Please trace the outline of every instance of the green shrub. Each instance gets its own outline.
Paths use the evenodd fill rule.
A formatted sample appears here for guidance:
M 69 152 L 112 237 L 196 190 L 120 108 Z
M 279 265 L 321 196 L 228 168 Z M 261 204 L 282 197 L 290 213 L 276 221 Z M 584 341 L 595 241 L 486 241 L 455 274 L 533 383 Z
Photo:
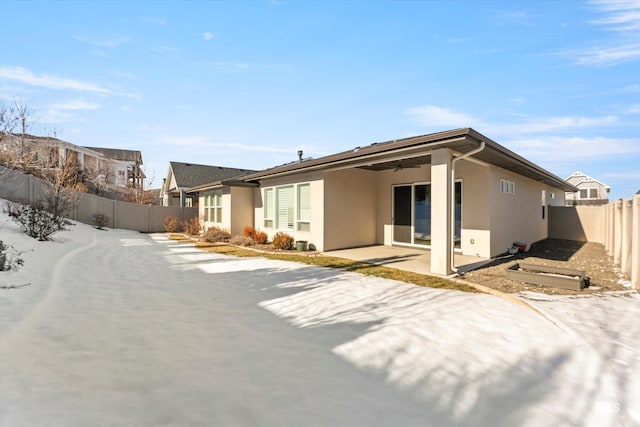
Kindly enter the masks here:
M 19 225 L 23 232 L 29 236 L 37 239 L 41 241 L 46 241 L 50 239 L 50 236 L 59 231 L 63 230 L 68 221 L 62 217 L 56 216 L 49 212 L 40 205 L 25 205 L 17 204 L 13 206 L 13 210 L 10 217 Z
M 282 232 L 278 232 L 272 239 L 273 246 L 277 249 L 285 250 L 289 250 L 293 248 L 294 241 L 293 237 L 287 234 Z
M 174 216 L 168 216 L 164 218 L 163 223 L 164 228 L 166 232 L 179 232 L 183 231 L 183 223 L 178 217 Z
M 214 243 L 217 242 L 228 242 L 231 237 L 230 233 L 225 230 L 221 229 L 217 227 L 211 227 L 207 229 L 207 230 L 201 238 L 201 241 Z

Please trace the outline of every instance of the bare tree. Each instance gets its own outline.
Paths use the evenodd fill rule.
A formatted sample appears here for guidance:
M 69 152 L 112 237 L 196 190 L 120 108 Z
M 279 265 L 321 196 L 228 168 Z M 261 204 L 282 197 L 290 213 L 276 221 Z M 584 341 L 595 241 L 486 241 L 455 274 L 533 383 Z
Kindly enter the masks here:
M 104 195 L 107 191 L 109 187 L 109 183 L 114 179 L 115 175 L 114 171 L 106 162 L 102 162 L 97 158 L 94 163 L 87 165 L 85 162 L 84 174 L 90 186 L 92 192 L 100 196 Z
M 130 183 L 126 191 L 123 193 L 122 198 L 125 201 L 143 205 L 148 205 L 154 203 L 157 197 L 153 190 L 137 187 Z
M 28 103 L 22 100 L 14 100 L 13 108 L 17 127 L 20 133 L 20 156 L 22 160 L 25 155 L 25 139 L 27 135 L 27 132 L 31 126 L 34 119 L 35 109 Z
M 0 104 L 0 164 L 8 168 L 24 170 L 33 161 L 33 153 L 32 146 L 28 142 L 29 135 L 27 133 L 31 126 L 34 119 L 35 109 L 28 103 L 22 100 L 14 100 L 13 104 Z
M 48 210 L 56 217 L 66 214 L 78 203 L 80 193 L 86 190 L 86 186 L 80 182 L 80 169 L 76 153 L 69 150 L 61 150 L 60 147 L 53 144 L 51 145 L 39 148 L 39 167 L 35 174 L 42 179 L 46 186 L 47 190 L 45 196 Z
M 157 195 L 154 191 L 149 188 L 152 184 L 154 179 L 153 176 L 143 187 L 136 185 L 135 181 L 129 184 L 126 191 L 123 193 L 122 198 L 125 201 L 143 205 L 149 205 L 154 203 L 157 199 Z

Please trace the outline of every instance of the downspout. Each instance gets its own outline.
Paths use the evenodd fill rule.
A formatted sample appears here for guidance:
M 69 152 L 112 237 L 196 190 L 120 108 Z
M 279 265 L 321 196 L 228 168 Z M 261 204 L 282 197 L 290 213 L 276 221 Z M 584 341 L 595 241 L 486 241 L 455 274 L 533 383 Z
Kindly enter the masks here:
M 482 151 L 485 147 L 485 141 L 481 140 L 479 147 L 460 156 L 452 159 L 451 170 L 451 209 L 450 223 L 451 254 L 450 267 L 454 274 L 458 272 L 454 265 L 455 249 L 455 176 L 455 163 L 458 161 L 476 154 Z M 462 245 L 462 239 L 461 241 L 461 247 Z

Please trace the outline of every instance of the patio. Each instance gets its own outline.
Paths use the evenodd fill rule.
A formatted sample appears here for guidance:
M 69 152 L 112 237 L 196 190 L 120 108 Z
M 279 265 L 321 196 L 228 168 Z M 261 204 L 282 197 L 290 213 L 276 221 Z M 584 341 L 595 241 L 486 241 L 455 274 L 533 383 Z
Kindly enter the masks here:
M 370 246 L 324 252 L 327 255 L 367 262 L 378 265 L 383 265 L 392 268 L 423 274 L 431 274 L 430 267 L 431 257 L 431 252 L 427 249 L 418 249 L 410 247 L 381 245 Z M 480 267 L 485 264 L 491 261 L 491 259 L 474 256 L 464 255 L 456 253 L 454 257 L 454 264 L 459 272 L 467 272 Z

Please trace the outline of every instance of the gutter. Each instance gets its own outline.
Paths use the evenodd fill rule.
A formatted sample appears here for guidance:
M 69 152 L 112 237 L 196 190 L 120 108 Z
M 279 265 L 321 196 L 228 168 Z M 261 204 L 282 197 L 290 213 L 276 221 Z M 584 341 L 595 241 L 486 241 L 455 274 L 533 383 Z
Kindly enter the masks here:
M 484 140 L 480 140 L 480 144 L 479 147 L 452 159 L 451 166 L 451 203 L 450 226 L 451 252 L 450 269 L 457 274 L 458 272 L 454 265 L 455 249 L 455 226 L 454 228 L 455 220 L 455 165 L 457 161 L 467 158 L 484 150 L 486 144 Z M 461 247 L 462 245 L 462 237 L 461 239 Z

